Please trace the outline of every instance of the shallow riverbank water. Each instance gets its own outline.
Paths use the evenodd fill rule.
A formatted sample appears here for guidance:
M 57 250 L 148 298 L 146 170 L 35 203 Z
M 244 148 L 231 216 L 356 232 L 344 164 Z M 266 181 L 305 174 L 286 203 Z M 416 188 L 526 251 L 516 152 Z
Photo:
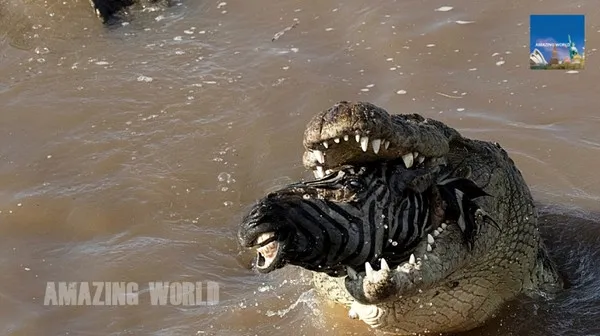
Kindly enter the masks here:
M 587 1 L 359 1 L 328 2 L 282 1 L 179 1 L 172 9 L 134 12 L 123 26 L 103 27 L 92 14 L 87 0 L 58 1 L 0 0 L 0 295 L 0 334 L 12 335 L 368 335 L 372 332 L 361 323 L 347 318 L 345 310 L 317 303 L 299 269 L 290 268 L 263 277 L 248 269 L 252 255 L 239 250 L 234 234 L 245 209 L 268 190 L 310 175 L 301 166 L 303 128 L 312 115 L 340 100 L 367 100 L 396 113 L 418 113 L 444 121 L 470 137 L 496 141 L 508 150 L 522 171 L 538 201 L 547 206 L 550 244 L 577 286 L 548 304 L 521 300 L 510 305 L 494 322 L 468 335 L 598 335 L 600 268 L 598 254 L 600 179 L 600 118 L 598 114 L 598 85 L 600 65 L 595 48 L 600 48 L 600 10 Z M 212 307 L 153 306 L 142 298 L 139 305 L 122 307 L 87 307 L 43 306 L 47 281 L 217 281 L 220 286 L 220 303 Z M 577 74 L 528 70 L 529 13 L 582 13 L 587 15 L 586 69 Z M 442 6 L 452 6 L 450 11 L 435 11 Z M 592 220 L 574 219 L 573 212 Z M 274 40 L 276 33 L 294 25 Z

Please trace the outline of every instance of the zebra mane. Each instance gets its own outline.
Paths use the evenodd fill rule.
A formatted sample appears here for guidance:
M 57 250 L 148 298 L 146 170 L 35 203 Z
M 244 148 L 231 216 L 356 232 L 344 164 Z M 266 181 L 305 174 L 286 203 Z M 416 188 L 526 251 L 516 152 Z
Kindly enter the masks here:
M 353 174 L 359 174 L 363 172 L 365 168 L 361 168 L 357 173 L 353 166 L 341 166 L 340 169 L 319 179 L 313 180 L 311 181 L 301 182 L 301 185 L 309 187 L 319 188 L 326 189 L 332 189 L 338 187 L 340 182 L 348 173 Z
M 357 191 L 361 190 L 362 186 L 358 177 L 366 172 L 366 167 L 357 168 L 352 166 L 342 166 L 340 169 L 325 176 L 314 180 L 297 182 L 289 185 L 282 189 L 271 193 L 267 197 L 280 198 L 284 198 L 289 196 L 296 197 L 300 195 L 306 198 L 316 198 L 323 199 L 327 201 L 338 202 L 351 202 L 355 200 Z

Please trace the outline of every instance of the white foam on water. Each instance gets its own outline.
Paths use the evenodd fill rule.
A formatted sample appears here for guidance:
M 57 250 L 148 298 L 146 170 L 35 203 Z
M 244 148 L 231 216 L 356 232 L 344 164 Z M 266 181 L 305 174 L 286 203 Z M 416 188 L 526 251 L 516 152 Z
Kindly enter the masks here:
M 146 82 L 148 83 L 153 81 L 153 78 L 148 76 L 141 75 L 137 77 L 137 81 L 140 82 Z
M 283 317 L 290 312 L 295 309 L 299 304 L 304 304 L 316 315 L 319 310 L 318 305 L 317 307 L 315 293 L 313 289 L 311 289 L 301 294 L 298 299 L 287 308 L 281 310 L 275 311 L 268 310 L 265 315 L 269 317 L 276 316 Z

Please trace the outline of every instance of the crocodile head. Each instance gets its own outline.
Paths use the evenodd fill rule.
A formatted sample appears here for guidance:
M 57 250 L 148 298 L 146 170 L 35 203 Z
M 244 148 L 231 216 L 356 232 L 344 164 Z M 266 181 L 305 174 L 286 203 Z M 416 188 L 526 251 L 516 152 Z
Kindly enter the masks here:
M 417 115 L 392 117 L 385 111 L 371 104 L 342 102 L 319 114 L 309 122 L 304 141 L 305 148 L 304 165 L 315 172 L 317 180 L 292 184 L 263 198 L 244 219 L 237 236 L 244 247 L 257 247 L 256 267 L 261 272 L 269 272 L 288 264 L 298 265 L 310 270 L 335 275 L 346 275 L 348 270 L 364 272 L 367 264 L 380 264 L 382 260 L 392 266 L 416 262 L 416 254 L 419 258 L 432 249 L 435 239 L 447 225 L 443 220 L 458 221 L 464 237 L 459 243 L 471 244 L 475 228 L 473 199 L 487 194 L 467 179 L 452 177 L 445 164 L 450 138 L 459 134 L 434 121 L 429 121 Z

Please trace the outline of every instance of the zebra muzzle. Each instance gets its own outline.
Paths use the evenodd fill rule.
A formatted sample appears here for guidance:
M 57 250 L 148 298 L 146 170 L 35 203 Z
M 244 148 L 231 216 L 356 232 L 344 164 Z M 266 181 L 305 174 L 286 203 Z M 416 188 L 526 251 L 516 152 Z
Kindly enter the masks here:
M 279 251 L 279 244 L 275 237 L 275 233 L 271 232 L 261 234 L 257 239 L 257 245 L 261 245 L 261 247 L 257 248 L 257 258 L 256 265 L 258 268 L 265 269 L 270 267 L 276 259 Z

